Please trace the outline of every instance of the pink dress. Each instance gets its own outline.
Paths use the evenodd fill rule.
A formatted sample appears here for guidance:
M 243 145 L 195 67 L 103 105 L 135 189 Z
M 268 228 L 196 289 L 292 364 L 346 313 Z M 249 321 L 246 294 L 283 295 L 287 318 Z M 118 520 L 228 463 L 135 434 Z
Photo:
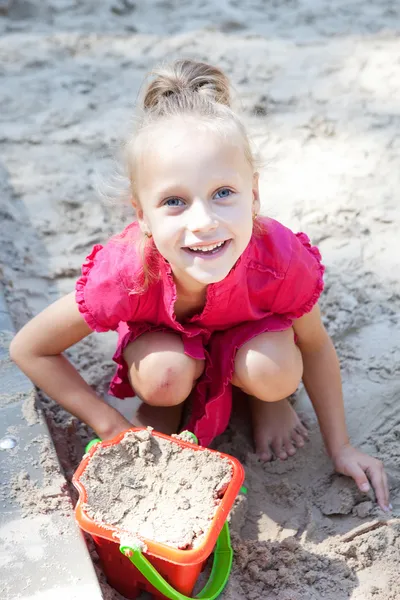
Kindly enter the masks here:
M 79 309 L 89 326 L 97 333 L 117 329 L 119 336 L 118 345 L 113 359 L 118 366 L 110 385 L 110 393 L 119 398 L 134 396 L 134 391 L 129 383 L 127 366 L 123 357 L 123 349 L 131 342 L 147 331 L 170 331 L 180 335 L 187 355 L 205 361 L 205 369 L 193 392 L 193 408 L 188 428 L 196 434 L 202 445 L 207 445 L 227 427 L 230 418 L 232 394 L 231 386 L 236 350 L 250 339 L 264 332 L 284 330 L 292 326 L 293 321 L 311 310 L 316 303 L 323 289 L 323 267 L 318 249 L 312 246 L 304 233 L 295 234 L 276 220 L 261 218 L 265 231 L 259 235 L 253 235 L 247 247 L 224 281 L 208 285 L 206 303 L 202 312 L 182 322 L 178 322 L 174 313 L 176 290 L 170 266 L 154 247 L 147 258 L 160 275 L 145 292 L 137 293 L 137 283 L 142 277 L 142 262 L 135 242 L 139 235 L 138 223 L 132 223 L 120 234 L 110 239 L 106 245 L 95 245 L 82 268 L 82 275 L 76 285 L 76 297 Z

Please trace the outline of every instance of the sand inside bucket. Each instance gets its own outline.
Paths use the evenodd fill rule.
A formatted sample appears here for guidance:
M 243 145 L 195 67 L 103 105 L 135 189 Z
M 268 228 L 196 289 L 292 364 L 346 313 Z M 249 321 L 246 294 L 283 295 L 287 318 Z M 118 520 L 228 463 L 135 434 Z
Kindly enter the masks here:
M 98 449 L 90 460 L 81 480 L 88 494 L 85 510 L 96 522 L 117 527 L 131 535 L 182 549 L 194 548 L 200 544 L 209 529 L 212 519 L 221 501 L 221 493 L 232 478 L 232 466 L 228 460 L 207 450 L 196 451 L 152 435 L 151 431 L 128 432 L 118 445 Z

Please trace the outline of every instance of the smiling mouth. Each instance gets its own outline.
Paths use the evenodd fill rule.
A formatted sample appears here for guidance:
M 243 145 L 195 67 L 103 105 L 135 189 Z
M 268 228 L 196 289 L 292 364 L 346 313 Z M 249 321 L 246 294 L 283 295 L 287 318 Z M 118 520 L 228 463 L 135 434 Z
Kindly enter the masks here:
M 201 246 L 186 247 L 182 248 L 187 252 L 195 255 L 204 256 L 212 256 L 218 254 L 229 244 L 231 240 L 226 240 L 218 243 Z

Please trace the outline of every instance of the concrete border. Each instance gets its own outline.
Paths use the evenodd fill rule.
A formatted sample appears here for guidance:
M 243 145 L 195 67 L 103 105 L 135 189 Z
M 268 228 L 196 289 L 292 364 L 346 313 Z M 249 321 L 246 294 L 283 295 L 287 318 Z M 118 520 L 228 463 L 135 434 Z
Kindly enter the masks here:
M 28 486 L 30 482 L 39 486 L 44 479 L 44 468 L 40 461 L 38 440 L 46 444 L 50 460 L 59 465 L 57 455 L 46 422 L 38 406 L 36 419 L 27 419 L 24 415 L 24 405 L 35 397 L 35 389 L 31 382 L 9 359 L 8 346 L 14 334 L 14 328 L 0 284 L 0 441 L 9 440 L 9 444 L 15 444 L 14 448 L 0 449 L 0 599 L 8 600 L 101 600 L 103 597 L 84 538 L 74 519 L 72 503 L 65 491 L 67 487 L 63 475 L 56 476 L 48 492 L 57 507 L 58 498 L 63 506 L 62 510 L 54 509 L 43 514 L 34 508 L 23 507 L 14 495 L 12 483 L 19 474 L 22 486 Z

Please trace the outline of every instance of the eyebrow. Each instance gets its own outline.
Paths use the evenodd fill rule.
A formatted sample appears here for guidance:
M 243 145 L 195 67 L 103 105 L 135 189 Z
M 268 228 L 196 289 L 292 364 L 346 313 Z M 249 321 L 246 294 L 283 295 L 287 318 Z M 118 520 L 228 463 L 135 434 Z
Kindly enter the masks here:
M 209 180 L 209 186 L 211 189 L 226 185 L 226 186 L 233 185 L 237 186 L 241 181 L 241 179 L 238 175 L 236 171 L 229 174 L 220 175 L 213 178 Z M 156 191 L 155 196 L 159 199 L 161 199 L 172 195 L 176 195 L 180 194 L 185 195 L 189 191 L 181 182 L 177 182 L 168 184 L 167 186 Z

